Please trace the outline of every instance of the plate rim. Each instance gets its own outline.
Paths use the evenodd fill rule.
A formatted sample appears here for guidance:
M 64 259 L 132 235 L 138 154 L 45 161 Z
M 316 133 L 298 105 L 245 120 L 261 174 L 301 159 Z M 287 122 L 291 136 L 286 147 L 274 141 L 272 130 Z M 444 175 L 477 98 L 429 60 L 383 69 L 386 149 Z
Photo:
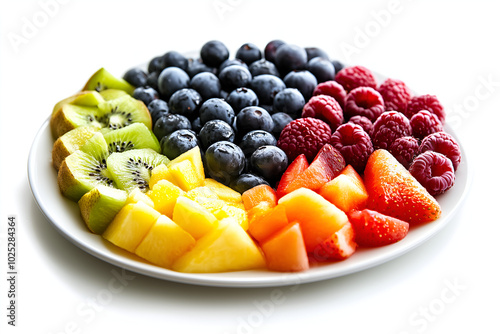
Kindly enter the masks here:
M 325 264 L 323 270 L 316 271 L 312 268 L 306 271 L 295 273 L 284 273 L 270 272 L 266 270 L 260 271 L 247 271 L 211 274 L 198 274 L 182 273 L 156 266 L 133 258 L 123 256 L 113 252 L 108 248 L 115 246 L 105 240 L 101 242 L 109 243 L 110 247 L 98 248 L 94 245 L 86 244 L 82 238 L 78 238 L 62 224 L 58 220 L 54 212 L 47 210 L 46 203 L 38 186 L 36 176 L 36 165 L 37 149 L 45 135 L 49 135 L 53 143 L 53 139 L 49 126 L 50 116 L 42 125 L 37 132 L 30 148 L 27 164 L 29 187 L 36 203 L 42 213 L 51 224 L 62 236 L 73 244 L 94 257 L 124 269 L 140 274 L 168 281 L 202 286 L 225 287 L 257 288 L 264 287 L 277 287 L 316 282 L 352 274 L 383 264 L 403 255 L 421 245 L 434 236 L 450 222 L 467 196 L 472 182 L 472 171 L 464 147 L 451 127 L 445 124 L 445 131 L 450 133 L 458 142 L 461 150 L 462 160 L 459 168 L 465 169 L 463 190 L 458 199 L 445 217 L 441 217 L 436 221 L 426 224 L 428 231 L 415 241 L 405 242 L 406 238 L 399 242 L 392 245 L 384 246 L 383 250 L 395 245 L 396 252 L 381 251 L 379 255 L 374 254 L 354 265 L 349 265 L 349 259 L 342 261 Z M 338 266 L 346 263 L 345 268 L 337 270 L 327 270 L 333 266 Z M 262 273 L 267 273 L 263 276 L 244 275 L 250 273 Z M 87 231 L 90 235 L 102 238 Z M 375 249 L 367 249 L 368 253 Z M 60 201 L 66 200 L 61 196 Z M 57 183 L 57 177 L 53 181 Z M 51 163 L 49 168 L 53 168 Z

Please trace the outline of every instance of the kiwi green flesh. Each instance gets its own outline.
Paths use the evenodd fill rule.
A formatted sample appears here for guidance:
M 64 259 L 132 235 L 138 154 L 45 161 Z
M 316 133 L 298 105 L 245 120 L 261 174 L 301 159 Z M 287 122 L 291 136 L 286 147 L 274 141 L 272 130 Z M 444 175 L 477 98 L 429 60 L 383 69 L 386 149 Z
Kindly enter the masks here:
M 60 166 L 58 173 L 58 183 L 61 193 L 66 197 L 74 201 L 78 201 L 83 195 L 97 186 L 101 185 L 113 188 L 118 188 L 111 174 L 108 170 L 106 161 L 107 153 L 99 154 L 95 156 L 78 150 L 67 157 Z
M 118 212 L 125 204 L 127 200 L 127 194 L 124 190 L 115 189 L 105 186 L 97 186 L 82 196 L 78 203 L 80 209 L 81 215 L 87 226 L 93 233 L 102 234 Z
M 126 95 L 109 101 L 105 101 L 99 104 L 98 108 L 103 112 L 103 116 L 99 120 L 104 128 L 108 128 L 113 130 L 121 128 L 134 123 L 143 123 L 150 129 L 152 129 L 152 120 L 149 111 L 143 102 L 135 99 L 130 96 Z
M 142 123 L 134 123 L 123 128 L 116 130 L 107 132 L 103 135 L 107 145 L 109 153 L 122 152 L 132 149 L 150 148 L 157 152 L 160 152 L 161 148 L 159 143 L 156 137 L 151 130 L 147 128 L 147 126 Z
M 149 183 L 151 176 L 151 171 L 157 166 L 161 164 L 167 165 L 169 163 L 169 159 L 151 149 L 134 149 L 121 153 L 113 153 L 107 158 L 108 172 L 109 172 L 119 188 L 129 192 L 137 188 L 144 192 L 149 191 Z
M 100 92 L 101 97 L 106 101 L 109 101 L 123 96 L 128 95 L 128 93 L 122 90 L 114 89 L 108 89 Z
M 135 88 L 127 82 L 121 78 L 117 78 L 109 72 L 103 68 L 101 68 L 90 77 L 83 89 L 84 90 L 95 90 L 99 92 L 109 89 L 115 89 L 122 90 L 132 95 Z
M 96 91 L 88 91 L 84 92 L 81 92 L 84 94 L 78 94 L 71 103 L 71 104 L 81 106 L 96 107 L 101 103 L 105 101 L 105 99 Z
M 87 126 L 83 126 L 74 129 L 66 133 L 60 137 L 56 140 L 53 146 L 52 153 L 52 158 L 53 166 L 58 170 L 61 164 L 65 158 L 71 154 L 76 151 L 99 130 L 97 127 Z

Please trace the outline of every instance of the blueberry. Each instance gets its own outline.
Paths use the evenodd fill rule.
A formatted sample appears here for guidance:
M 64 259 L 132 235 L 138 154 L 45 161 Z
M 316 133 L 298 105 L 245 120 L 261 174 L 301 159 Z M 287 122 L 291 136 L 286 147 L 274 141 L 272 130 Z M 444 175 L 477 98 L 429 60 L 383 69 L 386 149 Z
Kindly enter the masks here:
M 256 149 L 262 146 L 269 145 L 276 145 L 277 141 L 275 137 L 270 133 L 266 131 L 262 130 L 253 130 L 244 135 L 239 144 L 246 157 L 250 157 Z
M 303 96 L 298 89 L 294 88 L 286 88 L 277 94 L 274 99 L 273 104 L 273 112 L 281 112 L 285 113 L 289 115 L 294 119 L 295 119 L 301 116 L 302 110 L 305 104 L 305 100 Z
M 239 65 L 244 67 L 248 69 L 248 65 L 240 59 L 227 59 L 219 66 L 218 71 L 219 73 L 225 68 L 232 65 Z
M 231 126 L 225 122 L 220 120 L 210 120 L 204 124 L 200 131 L 198 135 L 201 145 L 202 149 L 207 149 L 211 145 L 219 141 L 225 141 L 234 142 L 235 134 Z
M 288 88 L 297 88 L 301 93 L 304 97 L 305 101 L 308 101 L 312 95 L 314 90 L 318 83 L 316 77 L 310 72 L 306 70 L 297 71 L 295 70 L 288 73 L 283 80 Z
M 184 88 L 175 92 L 170 98 L 168 104 L 170 113 L 176 114 L 180 114 L 187 117 L 189 119 L 193 119 L 197 117 L 198 113 L 201 103 L 201 95 L 195 90 L 191 88 Z
M 191 129 L 191 124 L 189 120 L 184 116 L 176 114 L 172 114 L 168 114 L 160 117 L 154 124 L 153 131 L 156 137 L 160 140 L 164 137 L 177 130 L 184 129 Z
M 205 153 L 205 161 L 208 174 L 210 177 L 228 186 L 232 179 L 237 177 L 241 174 L 245 167 L 246 160 L 241 148 L 235 144 L 228 141 L 219 141 L 209 146 Z
M 159 98 L 158 92 L 153 88 L 146 86 L 142 87 L 138 87 L 134 90 L 133 95 L 135 99 L 143 101 L 146 106 L 154 100 Z
M 139 87 L 146 86 L 147 82 L 147 78 L 148 76 L 145 71 L 139 68 L 134 68 L 130 69 L 124 74 L 123 79 L 127 81 L 127 82 L 136 87 Z
M 146 85 L 151 87 L 155 89 L 157 91 L 159 91 L 158 84 L 158 82 L 159 72 L 152 72 L 148 74 L 146 82 Z
M 175 131 L 168 135 L 162 138 L 160 142 L 162 154 L 171 160 L 186 152 L 195 147 L 198 146 L 197 138 L 193 131 L 185 129 L 181 129 Z
M 255 76 L 263 74 L 269 74 L 273 75 L 278 76 L 280 75 L 274 63 L 265 59 L 261 59 L 254 62 L 249 66 L 249 70 L 252 76 Z
M 191 127 L 192 129 L 196 134 L 197 132 L 198 134 L 202 127 L 200 117 L 196 117 L 191 123 Z
M 180 53 L 176 51 L 169 51 L 161 57 L 161 61 L 163 66 L 163 68 L 172 67 L 178 67 L 185 71 L 187 71 L 188 67 L 188 60 L 185 56 Z
M 268 132 L 272 131 L 274 127 L 274 123 L 271 116 L 266 110 L 261 107 L 255 106 L 249 106 L 251 107 L 246 107 L 241 110 L 236 117 L 236 125 L 239 133 L 242 135 L 254 130 L 263 130 Z
M 282 112 L 278 112 L 271 115 L 274 122 L 274 127 L 272 133 L 278 139 L 280 135 L 285 126 L 290 123 L 293 119 L 290 115 L 287 114 Z
M 238 65 L 231 65 L 224 68 L 219 74 L 219 79 L 223 90 L 229 92 L 237 88 L 242 87 L 248 86 L 252 80 L 252 76 L 248 69 L 242 66 Z
M 231 181 L 230 186 L 232 189 L 242 194 L 247 190 L 252 188 L 258 185 L 264 184 L 269 186 L 269 183 L 261 177 L 250 173 L 244 173 L 239 176 Z
M 202 61 L 208 66 L 215 67 L 219 67 L 223 61 L 229 58 L 229 52 L 226 46 L 221 42 L 216 40 L 212 40 L 204 44 L 201 49 L 200 54 Z
M 224 121 L 229 124 L 233 124 L 235 116 L 234 112 L 231 106 L 227 102 L 220 98 L 211 98 L 203 103 L 199 110 L 200 120 L 202 125 L 203 125 L 210 120 L 217 119 Z
M 291 71 L 296 70 L 300 70 L 305 69 L 308 60 L 306 50 L 303 48 L 295 45 L 289 44 L 282 44 L 277 50 L 275 56 L 275 64 L 283 77 Z
M 236 59 L 240 59 L 246 63 L 248 65 L 262 58 L 262 54 L 260 49 L 254 44 L 250 43 L 244 43 L 237 51 L 235 57 Z
M 307 70 L 313 74 L 316 78 L 318 83 L 333 80 L 335 76 L 335 67 L 328 59 L 320 57 L 315 57 L 308 61 Z
M 192 78 L 190 82 L 190 86 L 194 89 L 200 94 L 203 101 L 205 101 L 211 98 L 220 97 L 221 95 L 221 85 L 218 77 L 214 73 L 208 72 L 202 72 L 197 74 Z
M 285 42 L 281 40 L 271 40 L 266 46 L 264 50 L 264 54 L 265 58 L 266 59 L 274 63 L 275 61 L 275 55 L 277 50 L 280 46 L 285 44 Z
M 188 67 L 187 72 L 191 78 L 200 73 L 207 72 L 209 72 L 215 74 L 217 73 L 217 69 L 213 67 L 208 66 L 205 64 L 199 59 L 189 59 L 188 62 Z
M 162 116 L 168 114 L 169 110 L 167 102 L 163 100 L 159 99 L 154 99 L 156 100 L 151 101 L 147 106 L 152 118 L 152 124 L 155 124 L 158 119 Z
M 315 47 L 307 47 L 305 48 L 306 52 L 308 61 L 316 57 L 320 57 L 324 58 L 328 60 L 329 58 L 328 54 L 323 50 L 319 48 Z
M 252 80 L 250 87 L 257 95 L 259 99 L 260 104 L 267 105 L 272 105 L 275 95 L 287 87 L 285 84 L 279 77 L 273 75 L 267 74 L 263 74 L 255 77 Z
M 344 68 L 344 64 L 337 60 L 332 60 L 332 63 L 335 69 L 335 73 L 337 73 Z
M 162 56 L 158 56 L 153 58 L 152 58 L 148 64 L 148 73 L 158 72 L 159 73 L 164 69 L 162 61 Z
M 258 148 L 251 156 L 250 161 L 252 170 L 254 171 L 272 184 L 277 181 L 285 171 L 288 166 L 288 160 L 287 156 L 284 151 L 276 146 L 266 145 Z
M 173 93 L 180 89 L 184 88 L 188 88 L 190 80 L 189 75 L 183 70 L 177 67 L 170 67 L 163 69 L 158 78 L 158 87 L 161 94 L 168 100 Z
M 251 106 L 255 106 L 259 105 L 259 101 L 257 96 L 254 91 L 249 88 L 242 87 L 234 90 L 227 96 L 226 100 L 231 106 L 236 114 L 238 114 L 240 110 L 246 107 Z

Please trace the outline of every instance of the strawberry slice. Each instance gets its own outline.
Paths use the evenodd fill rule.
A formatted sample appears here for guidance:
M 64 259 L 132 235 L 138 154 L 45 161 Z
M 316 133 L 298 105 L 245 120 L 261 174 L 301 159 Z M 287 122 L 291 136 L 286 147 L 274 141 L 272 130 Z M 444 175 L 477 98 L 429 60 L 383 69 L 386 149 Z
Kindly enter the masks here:
M 351 223 L 347 222 L 342 228 L 318 245 L 310 255 L 310 260 L 319 262 L 333 260 L 344 260 L 351 256 L 355 252 L 357 245 L 355 241 L 354 231 Z
M 382 246 L 394 243 L 403 239 L 408 234 L 409 228 L 409 223 L 368 209 L 366 209 L 359 211 L 351 211 L 348 216 L 354 230 L 356 243 L 361 246 L 372 247 Z
M 318 153 L 311 164 L 303 172 L 299 174 L 292 181 L 285 185 L 280 194 L 284 195 L 300 188 L 306 188 L 317 191 L 326 183 L 336 177 L 346 166 L 345 161 L 342 155 L 339 151 L 329 144 L 325 144 Z
M 374 210 L 386 215 L 397 218 L 412 224 L 428 222 L 435 220 L 440 217 L 441 211 L 439 203 L 427 191 L 409 172 L 406 168 L 402 165 L 386 150 L 380 149 L 371 154 L 367 163 L 364 174 L 365 187 L 368 193 L 368 197 L 367 208 Z
M 295 178 L 309 167 L 309 164 L 305 155 L 301 154 L 290 164 L 282 176 L 280 181 L 277 187 L 277 197 L 280 198 L 286 195 L 285 189 Z

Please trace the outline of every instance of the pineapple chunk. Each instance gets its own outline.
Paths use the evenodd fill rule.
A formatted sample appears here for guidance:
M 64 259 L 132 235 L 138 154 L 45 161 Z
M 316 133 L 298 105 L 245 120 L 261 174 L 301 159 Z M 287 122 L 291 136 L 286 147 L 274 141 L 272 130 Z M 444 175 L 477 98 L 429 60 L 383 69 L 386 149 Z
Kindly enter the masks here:
M 192 248 L 195 244 L 195 239 L 187 232 L 169 218 L 161 214 L 142 241 L 138 246 L 135 251 L 136 254 L 152 263 L 165 268 L 170 268 L 174 261 Z
M 184 194 L 184 191 L 175 185 L 170 182 L 166 180 L 159 180 L 147 194 L 154 202 L 154 208 L 162 214 L 172 218 L 173 210 L 178 197 Z
M 160 213 L 148 205 L 143 202 L 139 201 L 140 202 L 128 204 L 121 209 L 103 233 L 104 238 L 116 245 L 133 253 L 137 247 L 160 215 Z
M 215 192 L 219 198 L 227 202 L 236 203 L 242 203 L 242 198 L 240 193 L 211 178 L 206 178 L 203 185 L 208 188 Z
M 154 203 L 150 197 L 149 197 L 138 188 L 135 188 L 134 190 L 129 193 L 125 204 L 134 203 L 141 201 L 150 206 L 154 208 Z
M 183 161 L 171 163 L 168 167 L 169 172 L 168 179 L 172 179 L 171 183 L 172 182 L 183 190 L 186 191 L 196 188 L 202 185 L 204 176 L 200 176 L 195 168 L 193 164 L 190 160 L 183 160 Z
M 205 177 L 205 175 L 200 149 L 197 145 L 195 147 L 180 155 L 170 162 L 173 164 L 183 161 L 188 160 L 189 162 L 190 160 L 193 165 L 195 171 L 199 178 L 199 185 L 201 186 Z
M 173 218 L 174 222 L 191 234 L 196 239 L 198 239 L 212 230 L 218 224 L 218 220 L 212 213 L 194 201 L 184 196 L 180 196 L 177 201 L 173 211 Z
M 221 220 L 218 227 L 197 241 L 193 249 L 182 256 L 173 264 L 172 268 L 177 271 L 195 273 L 209 273 L 248 270 L 265 268 L 266 264 L 260 249 L 251 238 L 234 219 L 229 218 Z
M 161 164 L 157 166 L 151 171 L 151 178 L 150 176 L 149 186 L 151 190 L 157 182 L 161 180 L 169 180 L 171 183 L 173 180 L 170 176 L 170 174 L 168 168 L 165 164 Z
M 197 201 L 198 196 L 199 197 L 207 199 L 219 199 L 218 195 L 213 191 L 209 188 L 205 186 L 201 186 L 203 187 L 198 187 L 191 190 L 186 193 L 186 197 L 195 201 Z

